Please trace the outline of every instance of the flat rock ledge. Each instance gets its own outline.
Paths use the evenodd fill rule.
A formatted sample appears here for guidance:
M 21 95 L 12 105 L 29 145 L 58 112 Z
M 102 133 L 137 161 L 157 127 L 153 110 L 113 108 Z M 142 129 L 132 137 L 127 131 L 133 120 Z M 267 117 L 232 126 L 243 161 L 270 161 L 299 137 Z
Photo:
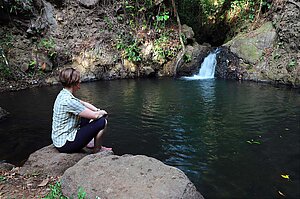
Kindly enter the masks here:
M 23 175 L 29 175 L 38 174 L 47 176 L 62 176 L 65 171 L 66 170 L 74 165 L 80 160 L 84 157 L 91 154 L 91 152 L 87 150 L 82 150 L 82 152 L 80 153 L 75 153 L 71 154 L 61 153 L 52 145 L 50 145 L 38 150 L 30 155 L 28 159 L 25 163 L 20 169 L 20 174 Z M 101 152 L 100 154 L 103 156 L 111 155 L 114 153 L 112 152 Z
M 79 188 L 83 189 L 86 193 L 87 198 L 97 198 L 108 199 L 112 198 L 125 199 L 133 198 L 138 199 L 156 198 L 167 199 L 171 198 L 190 199 L 202 199 L 203 197 L 196 189 L 194 185 L 182 171 L 174 167 L 166 165 L 160 161 L 156 159 L 142 155 L 135 155 L 137 156 L 127 155 L 120 156 L 112 155 L 103 157 L 101 154 L 93 154 L 85 157 L 72 167 L 66 170 L 61 179 L 62 191 L 65 196 L 76 198 Z

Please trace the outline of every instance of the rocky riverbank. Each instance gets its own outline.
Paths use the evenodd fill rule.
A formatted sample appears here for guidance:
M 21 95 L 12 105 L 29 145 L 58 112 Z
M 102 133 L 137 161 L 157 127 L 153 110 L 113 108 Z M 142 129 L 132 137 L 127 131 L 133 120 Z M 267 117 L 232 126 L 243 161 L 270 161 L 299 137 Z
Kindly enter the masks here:
M 185 25 L 179 26 L 171 15 L 161 21 L 147 18 L 148 25 L 144 26 L 142 22 L 143 16 L 131 10 L 127 10 L 131 5 L 124 5 L 124 1 L 83 1 L 49 1 L 33 0 L 23 4 L 24 10 L 17 10 L 16 14 L 3 12 L 1 17 L 0 40 L 1 46 L 0 91 L 16 90 L 38 86 L 57 84 L 56 75 L 62 67 L 75 67 L 82 72 L 82 81 L 108 80 L 128 78 L 191 75 L 197 73 L 204 58 L 213 48 L 208 44 L 197 44 L 193 30 Z M 257 20 L 221 47 L 222 51 L 218 54 L 217 77 L 226 79 L 247 80 L 289 85 L 293 87 L 300 87 L 299 41 L 297 17 L 299 13 L 298 4 L 292 1 L 274 1 L 270 13 Z M 141 7 L 143 14 L 154 12 L 160 17 L 159 7 L 164 6 L 163 1 L 155 1 L 151 6 Z M 180 39 L 183 39 L 184 49 L 181 43 Z M 181 32 L 182 38 L 178 37 Z
M 0 193 L 1 197 L 30 198 L 43 197 L 50 191 L 48 185 L 60 181 L 63 194 L 69 197 L 76 197 L 80 187 L 86 195 L 86 198 L 94 198 L 98 197 L 103 198 L 172 198 L 201 199 L 203 197 L 196 189 L 192 182 L 186 176 L 183 172 L 176 168 L 164 164 L 156 159 L 141 155 L 131 155 L 115 156 L 111 151 L 101 152 L 96 154 L 92 154 L 87 150 L 83 150 L 82 153 L 72 154 L 66 154 L 60 153 L 51 145 L 43 148 L 33 153 L 22 167 L 17 168 L 12 165 L 5 163 L 0 164 L 1 181 L 1 185 Z

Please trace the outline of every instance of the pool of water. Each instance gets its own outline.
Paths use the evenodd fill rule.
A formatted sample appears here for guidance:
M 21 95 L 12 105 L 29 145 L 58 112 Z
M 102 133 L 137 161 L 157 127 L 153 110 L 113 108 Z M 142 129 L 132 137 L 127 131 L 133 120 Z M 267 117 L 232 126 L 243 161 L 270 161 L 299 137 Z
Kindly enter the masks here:
M 96 105 L 101 108 L 107 110 L 109 114 L 108 134 L 105 140 L 106 146 L 112 146 L 116 154 L 142 154 L 154 157 L 169 165 L 174 166 L 184 171 L 200 192 L 207 198 L 280 198 L 282 193 L 288 198 L 300 198 L 300 91 L 247 82 L 241 82 L 218 80 L 196 80 L 192 81 L 168 79 L 144 79 L 140 80 L 124 80 L 95 82 L 82 84 L 77 96 Z M 0 94 L 0 106 L 11 113 L 10 118 L 0 123 L 0 159 L 16 164 L 20 164 L 34 151 L 50 143 L 52 108 L 55 97 L 62 87 L 55 86 Z M 289 181 L 280 175 L 289 175 Z

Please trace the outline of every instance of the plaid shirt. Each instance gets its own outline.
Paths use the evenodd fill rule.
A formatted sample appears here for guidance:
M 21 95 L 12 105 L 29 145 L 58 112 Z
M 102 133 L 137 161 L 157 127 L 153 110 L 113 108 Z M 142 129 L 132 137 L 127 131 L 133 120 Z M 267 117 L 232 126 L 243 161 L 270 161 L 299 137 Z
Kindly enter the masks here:
M 79 99 L 75 98 L 72 94 L 71 92 L 66 89 L 62 89 L 58 95 L 55 101 L 53 109 L 52 128 L 52 134 L 51 136 L 54 146 L 58 147 L 62 147 L 66 142 L 67 140 L 70 141 L 74 141 L 78 128 L 79 130 L 80 117 L 78 114 L 82 112 L 85 108 L 85 106 L 84 105 L 80 103 Z

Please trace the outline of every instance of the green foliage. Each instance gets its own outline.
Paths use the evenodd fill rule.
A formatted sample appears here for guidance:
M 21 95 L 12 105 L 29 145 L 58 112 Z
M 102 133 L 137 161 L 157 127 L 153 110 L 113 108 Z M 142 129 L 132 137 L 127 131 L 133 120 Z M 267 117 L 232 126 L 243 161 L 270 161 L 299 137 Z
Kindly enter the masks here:
M 277 60 L 282 56 L 280 54 L 276 53 L 277 54 L 273 55 L 273 59 L 276 60 Z
M 107 15 L 106 17 L 105 15 L 104 20 L 108 27 L 108 30 L 111 31 L 113 29 L 113 25 L 111 21 Z
M 0 78 L 4 78 L 7 79 L 11 78 L 12 73 L 7 61 L 6 58 L 3 48 L 0 45 Z
M 52 185 L 50 185 L 50 192 L 43 198 L 46 199 L 67 199 L 67 197 L 65 197 L 62 193 L 61 186 L 60 182 L 56 182 L 56 184 Z
M 138 43 L 134 40 L 130 41 L 126 43 L 123 41 L 125 40 L 120 38 L 116 46 L 118 50 L 123 50 L 124 54 L 124 58 L 128 59 L 130 61 L 137 62 L 142 60 L 140 56 L 140 48 L 138 47 Z
M 126 14 L 125 18 L 127 18 L 130 26 L 132 28 L 136 28 L 140 26 L 145 22 L 143 21 L 147 21 L 147 17 L 152 15 L 151 10 L 151 9 L 153 6 L 153 1 L 151 0 L 141 1 L 143 0 L 128 0 L 124 1 L 125 12 Z
M 80 187 L 77 194 L 77 198 L 80 199 L 85 199 L 86 197 L 86 193 L 82 187 Z
M 183 59 L 185 63 L 187 63 L 191 62 L 192 58 L 192 56 L 190 54 L 186 53 L 183 55 Z
M 11 14 L 16 15 L 31 15 L 33 12 L 33 0 L 11 0 L 3 3 L 2 9 L 3 8 L 8 12 Z
M 48 38 L 42 38 L 38 44 L 38 47 L 43 50 L 45 50 L 50 58 L 52 58 L 58 53 L 55 50 L 55 46 L 56 46 L 55 42 L 52 38 L 46 39 Z
M 169 13 L 170 12 L 161 12 L 163 13 L 158 13 L 160 14 L 156 15 L 156 24 L 155 22 L 156 29 L 159 25 L 160 24 L 161 24 L 161 28 L 160 26 L 161 29 L 165 28 L 165 24 L 168 19 L 170 18 Z M 163 23 L 160 23 L 161 21 Z
M 138 47 L 136 42 L 128 46 L 124 49 L 125 51 L 125 58 L 126 58 L 130 61 L 135 61 L 133 62 L 141 61 L 140 52 L 140 51 L 139 47 Z
M 127 24 L 133 29 L 139 29 L 140 27 L 152 29 L 153 27 L 162 29 L 161 28 L 165 27 L 166 23 L 170 18 L 170 14 L 169 14 L 172 8 L 170 6 L 166 7 L 164 2 L 160 3 L 161 4 L 156 5 L 154 0 L 125 0 L 123 5 L 125 9 L 124 16 L 122 15 L 116 17 L 120 20 L 126 19 Z
M 211 34 L 218 34 L 222 27 L 221 33 L 219 37 L 223 37 L 223 41 L 224 40 L 233 36 L 238 33 L 241 27 L 245 27 L 248 23 L 254 22 L 259 14 L 263 13 L 267 13 L 271 7 L 271 3 L 267 0 L 230 0 L 232 1 L 224 0 L 176 0 L 179 15 L 182 23 L 192 27 L 195 33 L 196 37 L 198 37 L 200 42 L 208 42 L 207 39 L 211 41 Z M 218 35 L 214 36 L 218 38 Z
M 0 176 L 0 183 L 6 181 L 6 177 L 1 175 Z
M 4 49 L 11 48 L 13 45 L 14 39 L 15 39 L 13 35 L 12 34 L 8 32 L 8 33 L 3 34 L 5 35 L 0 35 L 0 46 L 4 48 Z
M 294 69 L 296 66 L 297 63 L 293 58 L 289 63 L 287 67 L 287 68 L 289 71 Z
M 163 33 L 165 34 L 160 35 L 160 37 L 154 41 L 154 52 L 159 56 L 157 57 L 160 62 L 165 62 L 166 60 L 174 58 L 176 56 L 179 49 L 179 46 L 172 44 L 172 41 L 169 35 L 168 36 L 168 32 Z
M 68 199 L 68 197 L 64 196 L 61 189 L 61 185 L 60 182 L 56 182 L 54 185 L 50 185 L 50 192 L 42 199 Z M 81 186 L 78 190 L 77 194 L 77 198 L 80 199 L 85 199 L 86 197 L 86 193 L 82 187 Z
M 31 60 L 29 64 L 28 63 L 28 67 L 29 71 L 33 71 L 36 67 L 37 63 L 36 60 Z
M 0 77 L 7 79 L 10 79 L 11 77 L 12 72 L 11 72 L 10 68 L 7 67 L 7 66 L 0 62 Z

